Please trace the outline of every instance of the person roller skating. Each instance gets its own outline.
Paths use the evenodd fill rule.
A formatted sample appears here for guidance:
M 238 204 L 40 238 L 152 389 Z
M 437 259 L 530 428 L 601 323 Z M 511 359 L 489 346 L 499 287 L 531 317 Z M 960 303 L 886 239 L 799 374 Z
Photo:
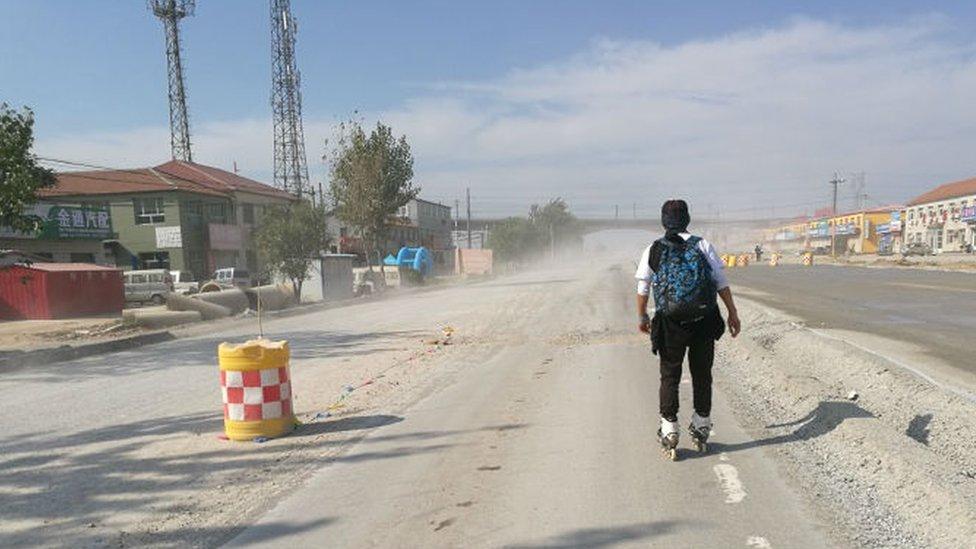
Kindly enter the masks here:
M 677 447 L 679 440 L 679 430 L 677 422 L 673 422 L 662 418 L 660 426 L 657 433 L 658 440 L 666 457 L 673 461 L 677 459 Z
M 696 412 L 694 412 L 688 430 L 697 451 L 702 452 L 707 452 L 707 444 L 708 438 L 711 432 L 711 419 L 708 417 L 702 417 Z
M 711 371 L 714 358 L 714 345 L 726 329 L 715 297 L 720 296 L 728 312 L 727 326 L 732 337 L 738 336 L 740 324 L 732 294 L 725 276 L 723 264 L 714 248 L 704 239 L 686 232 L 691 218 L 684 200 L 668 200 L 662 207 L 662 223 L 666 231 L 664 236 L 645 249 L 636 272 L 639 330 L 650 335 L 652 350 L 660 358 L 660 387 L 659 391 L 661 424 L 657 434 L 665 455 L 673 460 L 677 458 L 679 390 L 683 362 L 687 353 L 693 389 L 694 414 L 689 429 L 693 443 L 699 451 L 706 451 L 712 423 L 710 418 L 712 382 Z M 655 307 L 653 321 L 646 311 L 652 289 Z

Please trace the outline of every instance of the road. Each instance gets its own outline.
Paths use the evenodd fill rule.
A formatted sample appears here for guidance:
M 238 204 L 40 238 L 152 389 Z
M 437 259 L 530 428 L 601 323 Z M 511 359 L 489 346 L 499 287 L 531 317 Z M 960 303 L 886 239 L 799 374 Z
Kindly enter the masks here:
M 588 265 L 577 271 L 534 272 L 474 285 L 446 288 L 266 322 L 267 334 L 291 341 L 297 410 L 306 424 L 292 436 L 262 444 L 222 442 L 214 350 L 218 341 L 244 338 L 254 327 L 242 327 L 122 353 L 6 373 L 0 380 L 0 409 L 4 426 L 0 442 L 0 546 L 215 545 L 229 541 L 233 546 L 440 547 L 625 546 L 828 547 L 825 528 L 778 471 L 772 457 L 738 426 L 721 393 L 716 397 L 714 453 L 695 455 L 684 436 L 680 462 L 665 461 L 656 447 L 656 371 L 645 340 L 634 331 L 630 266 Z M 336 418 L 319 417 L 349 380 L 365 380 Z M 420 341 L 449 324 L 456 329 L 454 345 L 433 348 Z M 689 383 L 683 386 L 682 423 L 689 421 Z
M 800 318 L 808 325 L 825 329 L 857 332 L 883 339 L 869 342 L 869 346 L 882 352 L 906 355 L 911 362 L 927 364 L 942 363 L 955 370 L 959 378 L 971 382 L 976 376 L 972 339 L 976 327 L 976 274 L 915 269 L 875 268 L 823 265 L 808 266 L 784 265 L 775 268 L 757 265 L 729 271 L 732 284 L 747 288 L 751 298 Z M 902 349 L 909 345 L 915 349 Z

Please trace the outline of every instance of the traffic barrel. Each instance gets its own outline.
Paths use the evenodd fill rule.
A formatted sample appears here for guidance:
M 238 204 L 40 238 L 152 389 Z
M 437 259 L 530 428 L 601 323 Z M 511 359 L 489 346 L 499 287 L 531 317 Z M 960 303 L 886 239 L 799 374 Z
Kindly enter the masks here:
M 289 369 L 290 350 L 287 342 L 258 339 L 239 344 L 221 343 L 218 348 L 220 381 L 223 403 L 225 434 L 230 440 L 249 441 L 259 437 L 270 438 L 284 435 L 293 430 L 296 424 L 292 403 L 291 379 Z
M 802 264 L 805 266 L 812 266 L 813 264 L 813 253 L 811 252 L 804 252 L 802 258 Z

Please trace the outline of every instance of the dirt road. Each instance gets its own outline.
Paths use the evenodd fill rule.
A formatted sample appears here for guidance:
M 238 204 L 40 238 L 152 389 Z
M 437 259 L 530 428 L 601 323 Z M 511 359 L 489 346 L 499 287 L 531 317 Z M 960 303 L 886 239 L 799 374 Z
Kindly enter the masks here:
M 656 378 L 644 340 L 632 333 L 631 285 L 624 286 L 617 272 L 605 271 L 570 280 L 558 273 L 487 286 L 478 291 L 497 292 L 499 286 L 543 304 L 523 307 L 524 316 L 484 342 L 477 360 L 466 361 L 456 382 L 405 411 L 401 420 L 374 431 L 349 452 L 343 461 L 323 469 L 230 545 L 373 547 L 493 547 L 636 546 L 815 547 L 825 545 L 821 533 L 762 452 L 735 423 L 721 398 L 715 414 L 717 439 L 730 450 L 701 456 L 684 444 L 678 464 L 664 461 L 653 444 L 656 422 Z M 690 405 L 685 399 L 683 421 L 687 421 Z
M 0 410 L 4 427 L 0 443 L 0 546 L 216 545 L 222 542 L 348 546 L 648 546 L 826 546 L 817 513 L 805 508 L 764 449 L 737 425 L 721 393 L 715 406 L 716 442 L 727 450 L 698 457 L 684 438 L 681 462 L 664 462 L 654 443 L 656 374 L 644 339 L 634 332 L 630 266 L 592 265 L 581 271 L 532 273 L 475 285 L 443 289 L 267 322 L 268 335 L 292 342 L 296 408 L 304 424 L 294 435 L 262 444 L 221 442 L 220 404 L 214 353 L 217 342 L 245 338 L 253 330 L 241 329 L 147 347 L 140 350 L 7 373 L 0 381 Z M 430 345 L 446 324 L 456 329 L 452 346 Z M 353 390 L 331 417 L 321 415 L 346 391 Z M 687 422 L 690 409 L 685 398 L 680 421 Z

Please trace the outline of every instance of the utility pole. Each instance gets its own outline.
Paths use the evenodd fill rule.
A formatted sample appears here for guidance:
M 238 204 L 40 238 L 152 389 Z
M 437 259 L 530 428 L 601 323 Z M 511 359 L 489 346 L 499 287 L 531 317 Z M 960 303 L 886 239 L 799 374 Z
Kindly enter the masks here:
M 619 220 L 619 205 L 615 205 L 614 208 L 614 217 L 615 221 L 618 220 Z
M 832 204 L 831 213 L 832 217 L 836 217 L 837 213 L 837 208 L 838 186 L 846 181 L 838 176 L 837 172 L 835 172 L 833 179 L 828 182 L 832 187 Z M 836 220 L 832 220 L 831 227 L 831 256 L 836 258 Z
M 470 187 L 466 188 L 467 224 L 467 248 L 470 249 L 472 240 L 471 219 L 471 210 L 470 191 Z
M 274 143 L 273 166 L 273 179 L 276 186 L 301 197 L 309 182 L 305 150 L 300 87 L 300 77 L 295 56 L 297 24 L 291 13 L 290 0 L 270 0 L 272 47 L 272 86 L 271 101 L 273 113 L 273 139 Z
M 632 204 L 633 208 L 633 219 L 635 220 L 637 219 L 636 210 L 636 202 L 635 202 Z
M 183 76 L 179 30 L 179 22 L 182 18 L 193 15 L 195 8 L 195 0 L 148 0 L 148 7 L 163 23 L 166 40 L 166 52 L 167 56 L 169 115 L 172 159 L 192 162 L 189 126 L 186 99 L 185 81 Z
M 555 262 L 554 237 L 554 228 L 552 223 L 550 220 L 549 227 L 550 253 L 550 257 L 551 261 Z

